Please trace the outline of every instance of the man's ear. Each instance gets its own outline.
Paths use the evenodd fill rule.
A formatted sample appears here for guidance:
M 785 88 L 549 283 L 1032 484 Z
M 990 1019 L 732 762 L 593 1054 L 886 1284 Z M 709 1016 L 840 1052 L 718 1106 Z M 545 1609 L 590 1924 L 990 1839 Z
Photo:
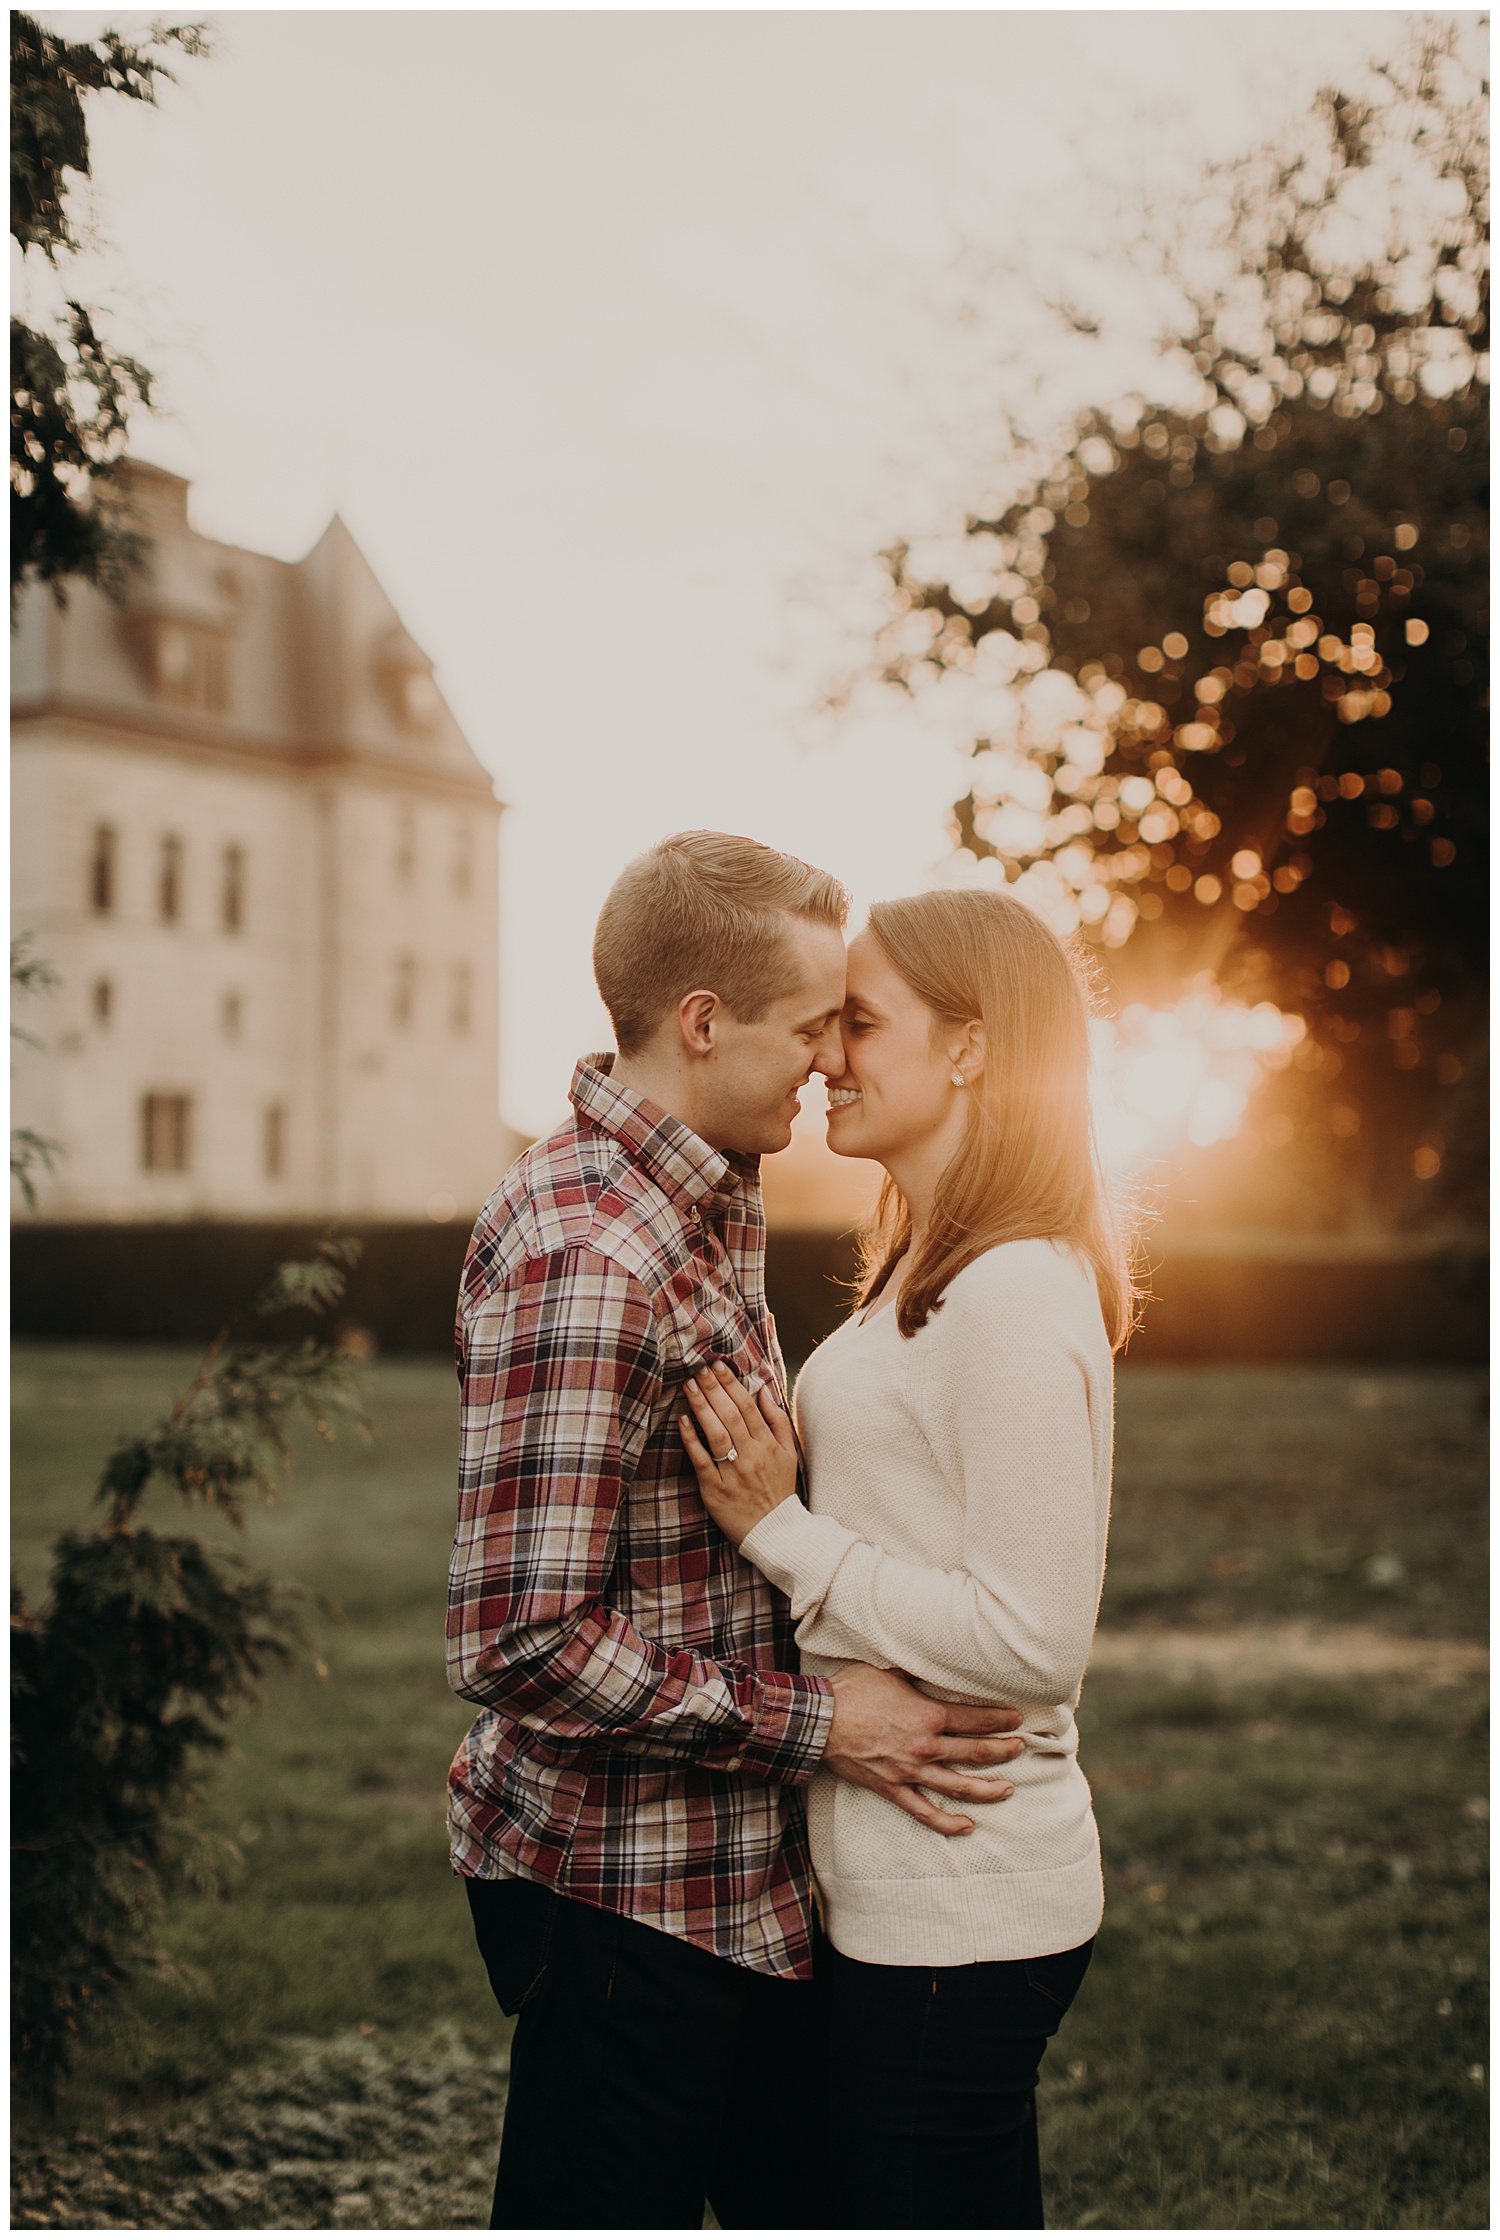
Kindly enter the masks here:
M 701 1058 L 713 1055 L 716 1047 L 716 1031 L 722 1009 L 719 997 L 711 991 L 695 990 L 682 998 L 677 1008 L 678 1025 L 684 1048 L 692 1056 Z

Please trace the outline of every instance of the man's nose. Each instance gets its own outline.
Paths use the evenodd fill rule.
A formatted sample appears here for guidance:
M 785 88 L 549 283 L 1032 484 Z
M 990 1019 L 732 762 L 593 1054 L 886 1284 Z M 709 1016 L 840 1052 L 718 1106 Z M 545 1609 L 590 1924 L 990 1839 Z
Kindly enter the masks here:
M 820 1039 L 813 1059 L 812 1071 L 821 1074 L 828 1080 L 836 1080 L 846 1070 L 846 1060 L 839 1023 L 835 1022 Z

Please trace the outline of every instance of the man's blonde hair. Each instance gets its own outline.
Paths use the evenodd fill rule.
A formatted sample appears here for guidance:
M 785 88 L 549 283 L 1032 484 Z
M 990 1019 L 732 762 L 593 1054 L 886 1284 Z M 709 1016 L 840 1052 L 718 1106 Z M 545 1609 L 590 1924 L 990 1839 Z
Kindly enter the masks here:
M 849 894 L 832 875 L 748 838 L 710 831 L 689 831 L 670 836 L 628 864 L 611 889 L 598 920 L 592 954 L 596 981 L 612 1022 L 620 1055 L 633 1054 L 647 1042 L 670 1010 L 694 989 L 709 989 L 744 1023 L 762 1019 L 770 1004 L 791 989 L 795 976 L 784 920 L 789 916 L 841 930 L 848 915 Z

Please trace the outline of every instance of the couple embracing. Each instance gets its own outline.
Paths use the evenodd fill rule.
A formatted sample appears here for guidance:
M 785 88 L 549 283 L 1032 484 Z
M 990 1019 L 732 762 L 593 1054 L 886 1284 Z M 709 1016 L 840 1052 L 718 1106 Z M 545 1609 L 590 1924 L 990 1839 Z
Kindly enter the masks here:
M 452 1685 L 482 1707 L 450 1774 L 450 1840 L 493 1991 L 516 2025 L 492 2226 L 699 2229 L 707 2203 L 723 2228 L 1040 2229 L 1043 2219 L 1034 2091 L 1043 2054 L 1085 1974 L 1103 1905 L 1098 1843 L 1073 1720 L 1103 1581 L 1112 1443 L 1112 1354 L 1130 1322 L 1130 1281 L 1099 1177 L 1088 1109 L 1087 995 L 1065 949 L 1037 917 L 1001 892 L 936 892 L 878 906 L 846 953 L 847 894 L 831 876 L 743 838 L 686 832 L 632 862 L 605 901 L 593 958 L 618 1049 L 578 1065 L 570 1121 L 511 1168 L 476 1226 L 460 1290 L 461 1476 L 448 1631 Z M 759 1159 L 788 1145 L 799 1091 L 815 1072 L 827 1079 L 829 1148 L 886 1168 L 855 1311 L 804 1367 L 792 1405 L 766 1297 Z

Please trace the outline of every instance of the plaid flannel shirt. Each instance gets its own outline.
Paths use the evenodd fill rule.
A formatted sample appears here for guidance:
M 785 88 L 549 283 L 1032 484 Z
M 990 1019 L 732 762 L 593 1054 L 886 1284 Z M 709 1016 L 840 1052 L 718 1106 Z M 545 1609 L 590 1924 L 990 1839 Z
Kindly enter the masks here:
M 483 1707 L 450 1772 L 450 1854 L 459 1875 L 528 1878 L 583 1902 L 625 1914 L 766 1975 L 809 1974 L 811 1879 L 801 1790 L 822 1754 L 833 1709 L 828 1682 L 799 1674 L 787 1601 L 722 1536 L 705 1511 L 677 1427 L 686 1375 L 719 1357 L 752 1389 L 769 1382 L 785 1397 L 784 1371 L 763 1287 L 764 1225 L 756 1160 L 713 1151 L 670 1114 L 611 1083 L 608 1055 L 582 1061 L 571 1085 L 575 1118 L 516 1162 L 479 1218 L 464 1267 L 456 1333 L 462 1404 L 459 1519 L 449 1580 L 448 1663 L 454 1691 Z

